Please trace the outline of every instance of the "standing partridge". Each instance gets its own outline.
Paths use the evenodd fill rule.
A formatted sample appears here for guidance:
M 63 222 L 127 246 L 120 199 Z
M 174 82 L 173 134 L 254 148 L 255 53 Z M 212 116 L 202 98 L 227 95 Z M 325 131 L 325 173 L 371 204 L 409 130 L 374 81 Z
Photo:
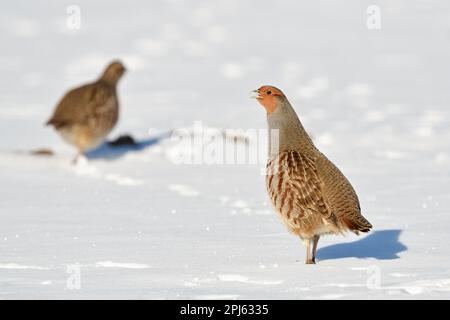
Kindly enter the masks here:
M 116 88 L 118 82 L 126 70 L 122 63 L 118 61 L 112 61 L 98 80 L 92 83 L 70 90 L 62 99 L 57 106 L 52 117 L 48 120 L 47 125 L 52 125 L 61 135 L 67 142 L 77 147 L 78 153 L 75 162 L 79 156 L 101 144 L 116 124 L 118 120 L 119 110 L 119 105 Z
M 349 230 L 357 234 L 361 232 L 368 232 L 373 226 L 362 216 L 358 198 L 351 184 L 336 166 L 317 149 L 308 135 L 291 105 L 281 90 L 271 86 L 263 86 L 257 90 L 253 91 L 255 97 L 266 110 L 269 130 L 269 156 L 267 167 L 266 185 L 272 203 L 276 211 L 291 232 L 301 238 L 306 245 L 306 264 L 315 264 L 317 246 L 320 236 L 326 234 L 341 234 Z

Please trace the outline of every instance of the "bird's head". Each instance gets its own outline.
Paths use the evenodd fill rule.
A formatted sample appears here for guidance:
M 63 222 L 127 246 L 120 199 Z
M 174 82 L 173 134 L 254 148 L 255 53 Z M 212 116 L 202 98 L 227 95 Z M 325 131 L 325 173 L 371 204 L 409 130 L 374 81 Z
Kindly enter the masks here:
M 275 87 L 271 86 L 263 86 L 258 89 L 253 91 L 252 92 L 252 97 L 257 99 L 260 104 L 265 108 L 268 114 L 270 114 L 275 111 L 281 101 L 285 100 L 286 98 L 282 91 Z
M 119 61 L 117 60 L 110 63 L 104 72 L 102 76 L 102 79 L 112 83 L 112 84 L 116 84 L 122 76 L 126 71 L 126 70 L 125 66 Z

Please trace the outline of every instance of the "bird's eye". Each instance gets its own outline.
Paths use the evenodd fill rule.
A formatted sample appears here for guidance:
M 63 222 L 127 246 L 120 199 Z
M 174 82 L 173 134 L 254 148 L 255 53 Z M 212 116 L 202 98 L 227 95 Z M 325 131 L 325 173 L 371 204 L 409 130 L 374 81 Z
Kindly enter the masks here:
M 268 92 L 267 90 L 267 94 L 270 95 L 271 93 L 270 89 Z

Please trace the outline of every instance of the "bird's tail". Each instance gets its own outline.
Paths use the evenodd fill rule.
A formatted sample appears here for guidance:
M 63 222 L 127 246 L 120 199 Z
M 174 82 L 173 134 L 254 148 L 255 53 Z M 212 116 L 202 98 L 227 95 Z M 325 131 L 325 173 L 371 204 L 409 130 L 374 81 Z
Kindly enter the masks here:
M 364 233 L 369 232 L 372 227 L 372 224 L 365 218 L 361 215 L 358 216 L 352 219 L 347 217 L 343 217 L 342 216 L 341 221 L 345 227 L 357 234 L 360 232 Z
M 51 118 L 44 124 L 47 126 L 52 125 L 50 126 L 54 126 L 57 129 L 65 126 L 65 123 L 61 121 L 59 121 L 53 118 Z

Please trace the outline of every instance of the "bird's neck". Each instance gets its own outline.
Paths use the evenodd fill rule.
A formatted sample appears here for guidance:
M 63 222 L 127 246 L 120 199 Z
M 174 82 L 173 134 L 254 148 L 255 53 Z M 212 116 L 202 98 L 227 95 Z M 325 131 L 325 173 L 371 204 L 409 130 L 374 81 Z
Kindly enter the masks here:
M 120 79 L 116 76 L 113 76 L 106 73 L 100 77 L 99 81 L 103 82 L 111 86 L 116 86 L 119 80 Z
M 292 150 L 296 150 L 307 155 L 316 151 L 314 144 L 305 130 L 293 108 L 287 100 L 286 101 L 280 102 L 276 109 L 272 113 L 267 115 L 269 132 L 269 157 L 277 156 L 279 152 Z

